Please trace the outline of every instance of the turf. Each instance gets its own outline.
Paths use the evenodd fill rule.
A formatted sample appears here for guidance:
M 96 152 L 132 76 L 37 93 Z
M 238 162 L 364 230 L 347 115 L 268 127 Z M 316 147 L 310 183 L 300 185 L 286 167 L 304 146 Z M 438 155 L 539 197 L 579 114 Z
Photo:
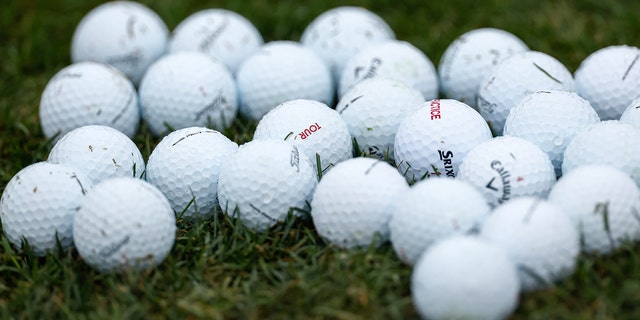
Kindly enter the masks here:
M 417 318 L 410 296 L 410 268 L 400 263 L 389 245 L 357 251 L 344 251 L 327 244 L 316 233 L 311 222 L 291 219 L 263 235 L 254 235 L 221 213 L 213 221 L 180 222 L 176 243 L 168 259 L 158 268 L 141 273 L 100 274 L 87 267 L 75 251 L 37 258 L 24 251 L 15 251 L 3 235 L 0 239 L 0 318 L 45 318 L 78 317 L 101 318 L 307 318 L 324 319 Z M 549 53 L 562 62 L 573 72 L 587 55 L 600 48 L 616 44 L 640 45 L 638 38 L 640 2 L 605 0 L 537 2 L 496 0 L 480 1 L 371 1 L 357 0 L 348 3 L 366 7 L 382 16 L 396 32 L 398 38 L 412 43 L 425 52 L 436 65 L 448 44 L 459 35 L 474 28 L 492 26 L 510 31 L 525 41 L 531 49 Z M 7 0 L 0 11 L 0 192 L 14 174 L 29 164 L 46 159 L 51 143 L 44 138 L 38 122 L 38 107 L 40 95 L 50 77 L 70 62 L 69 46 L 74 28 L 83 15 L 100 2 L 75 0 L 31 1 Z M 637 245 L 630 245 L 607 257 L 582 256 L 574 276 L 550 289 L 522 295 L 513 319 L 640 319 L 640 259 Z M 300 3 L 296 1 L 159 1 L 143 1 L 159 13 L 171 29 L 189 14 L 204 8 L 217 7 L 233 10 L 250 19 L 262 33 L 266 41 L 287 39 L 298 40 L 305 26 L 321 12 L 347 2 L 315 0 Z M 250 140 L 255 123 L 239 119 L 225 134 L 239 143 Z M 157 142 L 143 127 L 135 140 L 146 159 Z

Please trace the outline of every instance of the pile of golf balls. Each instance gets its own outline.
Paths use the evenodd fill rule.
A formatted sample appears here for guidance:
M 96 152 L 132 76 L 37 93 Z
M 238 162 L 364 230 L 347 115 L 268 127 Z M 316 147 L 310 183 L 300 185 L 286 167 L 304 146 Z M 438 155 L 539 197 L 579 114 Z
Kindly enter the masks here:
M 310 218 L 322 244 L 344 250 L 377 248 L 388 242 L 398 257 L 412 269 L 411 293 L 416 310 L 425 318 L 506 318 L 515 310 L 520 292 L 544 289 L 571 276 L 582 253 L 611 255 L 626 244 L 640 241 L 640 75 L 636 62 L 640 49 L 626 45 L 610 46 L 588 55 L 574 74 L 549 53 L 530 50 L 523 40 L 505 30 L 490 28 L 471 30 L 454 40 L 444 53 L 437 70 L 424 51 L 399 38 L 381 17 L 361 7 L 336 7 L 316 17 L 301 33 L 300 41 L 284 39 L 264 43 L 258 28 L 240 14 L 224 9 L 206 9 L 186 17 L 171 33 L 160 17 L 144 4 L 119 0 L 95 7 L 78 23 L 71 45 L 71 63 L 52 77 L 40 96 L 40 119 L 43 135 L 53 143 L 47 161 L 34 163 L 17 172 L 4 189 L 0 203 L 0 216 L 5 236 L 17 250 L 42 256 L 75 247 L 85 262 L 102 273 L 151 268 L 170 257 L 180 222 L 200 223 L 222 212 L 251 232 L 266 233 L 281 227 L 286 220 Z M 251 140 L 235 137 L 238 126 L 252 128 L 240 120 L 257 126 Z M 154 140 L 144 148 L 150 156 L 143 158 L 140 127 Z

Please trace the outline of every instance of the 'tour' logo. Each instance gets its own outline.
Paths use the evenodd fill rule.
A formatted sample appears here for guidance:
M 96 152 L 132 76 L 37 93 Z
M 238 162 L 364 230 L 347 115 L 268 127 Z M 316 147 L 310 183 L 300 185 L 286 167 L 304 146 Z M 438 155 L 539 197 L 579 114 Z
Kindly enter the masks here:
M 317 122 L 307 127 L 309 128 L 305 129 L 298 134 L 300 137 L 300 138 L 304 140 L 314 133 L 321 129 L 322 128 Z

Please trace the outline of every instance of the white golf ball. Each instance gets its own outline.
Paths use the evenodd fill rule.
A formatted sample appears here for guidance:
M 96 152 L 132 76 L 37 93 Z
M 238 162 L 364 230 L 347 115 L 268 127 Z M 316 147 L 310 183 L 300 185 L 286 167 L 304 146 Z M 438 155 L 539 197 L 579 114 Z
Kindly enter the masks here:
M 577 133 L 583 130 L 590 125 L 600 121 L 599 117 L 587 100 L 572 92 L 550 90 L 548 91 L 539 91 L 526 96 L 510 111 L 506 120 L 503 134 L 522 138 L 534 143 L 548 155 L 554 167 L 557 176 L 561 176 L 564 151 L 569 143 Z
M 517 307 L 519 297 L 520 285 L 516 268 L 503 249 L 499 248 L 483 239 L 470 236 L 454 236 L 436 243 L 423 254 L 414 267 L 411 277 L 411 293 L 414 305 L 421 316 L 426 319 L 506 319 Z
M 22 248 L 23 240 L 27 241 L 30 248 L 36 256 L 43 256 L 48 252 L 54 252 L 58 247 L 58 242 L 64 251 L 73 245 L 72 228 L 73 218 L 84 198 L 85 193 L 93 187 L 92 183 L 83 173 L 64 165 L 45 162 L 39 162 L 26 167 L 15 174 L 5 187 L 0 200 L 0 219 L 2 223 L 2 229 L 9 242 L 18 249 Z
M 421 93 L 399 81 L 385 78 L 374 78 L 361 81 L 344 94 L 335 108 L 347 124 L 350 133 L 359 148 L 358 152 L 379 158 L 394 161 L 394 142 L 396 133 L 402 121 L 424 104 L 425 100 Z
M 406 41 L 389 40 L 372 44 L 361 50 L 346 63 L 341 73 L 338 90 L 338 96 L 342 97 L 349 89 L 362 80 L 377 77 L 384 77 L 398 80 L 421 92 L 424 98 L 428 100 L 437 98 L 439 89 L 437 72 L 431 60 L 420 50 Z
M 626 173 L 640 186 L 640 127 L 614 120 L 609 120 L 593 124 L 576 135 L 566 148 L 562 165 L 563 175 L 580 166 L 588 164 L 597 164 L 610 165 L 619 169 Z
M 632 101 L 640 96 L 638 90 L 640 86 L 640 49 L 634 46 L 619 45 L 602 48 L 586 57 L 575 72 L 576 92 L 589 101 L 602 120 L 618 120 L 625 109 Z
M 609 254 L 626 241 L 635 241 L 640 240 L 640 189 L 628 175 L 616 168 L 605 165 L 584 165 L 564 174 L 553 187 L 548 196 L 549 201 L 561 207 L 569 216 L 577 227 L 581 237 L 582 251 L 589 253 Z
M 129 177 L 121 177 L 108 180 L 96 185 L 87 195 L 73 221 L 73 238 L 79 254 L 88 265 L 102 272 L 116 271 L 125 271 L 130 268 L 140 270 L 157 266 L 166 258 L 174 243 L 176 234 L 176 222 L 174 214 L 168 201 L 160 191 L 150 184 L 142 180 Z
M 169 52 L 188 51 L 197 51 L 205 53 L 211 57 L 219 60 L 225 64 L 231 72 L 235 73 L 239 66 L 249 55 L 258 50 L 263 43 L 263 39 L 260 33 L 252 23 L 240 14 L 226 9 L 206 9 L 192 14 L 177 25 L 173 31 L 169 43 Z
M 307 209 L 317 183 L 317 177 L 310 160 L 292 143 L 287 141 L 271 139 L 272 140 L 254 140 L 240 146 L 238 150 L 225 161 L 220 170 L 218 185 L 218 199 L 222 210 L 232 217 L 237 218 L 249 229 L 259 232 L 263 232 L 285 218 L 293 207 L 294 214 L 298 215 L 296 209 Z
M 237 114 L 238 106 L 236 85 L 232 75 L 224 64 L 198 52 L 179 52 L 167 55 L 157 61 L 150 67 L 141 82 L 139 91 L 142 116 L 149 126 L 150 131 L 155 135 L 159 136 L 174 130 L 195 126 L 206 126 L 221 130 L 229 127 Z
M 432 176 L 444 176 L 452 178 L 456 176 L 460 164 L 468 152 L 481 142 L 491 139 L 492 135 L 486 122 L 478 112 L 464 103 L 450 99 L 436 99 L 427 102 L 402 122 L 396 134 L 394 145 L 394 152 L 395 162 L 400 172 L 409 181 L 416 181 Z
M 253 137 L 255 140 L 278 139 L 290 141 L 300 149 L 311 161 L 315 170 L 317 171 L 317 155 L 320 160 L 320 170 L 325 171 L 342 161 L 351 158 L 353 154 L 353 148 L 350 134 L 346 124 L 337 112 L 319 101 L 298 99 L 285 102 L 279 105 L 267 113 L 258 124 Z
M 629 105 L 621 116 L 619 120 L 621 121 L 619 122 L 629 123 L 637 126 L 640 127 L 640 98 L 633 100 Z
M 408 185 L 401 175 L 388 163 L 376 159 L 359 157 L 347 160 L 337 165 L 321 179 L 313 196 L 311 215 L 318 234 L 338 247 L 349 249 L 361 248 L 373 245 L 378 246 L 389 239 L 389 228 L 388 224 L 399 196 L 408 190 Z
M 221 163 L 228 157 L 237 150 L 238 146 L 218 131 L 201 127 L 191 127 L 175 131 L 164 137 L 151 153 L 146 168 L 146 180 L 162 191 L 169 201 L 174 211 L 186 217 L 193 217 L 197 215 L 204 217 L 211 217 L 217 201 L 217 193 L 218 179 Z
M 330 67 L 335 84 L 338 80 L 345 64 L 350 58 L 363 48 L 370 44 L 390 39 L 396 39 L 393 31 L 383 19 L 374 13 L 364 8 L 349 6 L 341 6 L 326 11 L 315 18 L 305 29 L 301 37 L 301 43 L 313 49 L 325 62 Z
M 279 104 L 290 100 L 301 99 L 317 100 L 328 105 L 332 104 L 334 95 L 334 89 L 329 68 L 315 52 L 299 43 L 291 41 L 275 41 L 264 44 L 259 51 L 255 52 L 244 61 L 239 68 L 236 75 L 241 104 L 239 112 L 254 120 L 260 120 L 266 113 Z
M 153 11 L 144 5 L 134 1 L 113 1 L 97 6 L 84 16 L 77 26 L 73 35 L 71 47 L 71 58 L 73 62 L 90 61 L 96 61 L 112 65 L 128 76 L 133 83 L 137 84 L 148 67 L 157 59 L 165 53 L 168 40 L 169 30 L 160 17 Z
M 450 44 L 443 54 L 438 67 L 439 78 L 442 92 L 449 98 L 458 100 L 474 107 L 476 106 L 476 97 L 480 84 L 497 64 L 513 54 L 529 50 L 526 44 L 516 36 L 504 30 L 493 28 L 482 28 L 469 31 L 461 35 Z
M 481 82 L 478 93 L 476 106 L 482 115 L 490 124 L 495 135 L 502 135 L 504 124 L 510 110 L 514 107 L 526 96 L 531 93 L 542 90 L 554 90 L 575 91 L 574 81 L 571 74 L 563 64 L 553 57 L 545 53 L 534 51 L 527 51 L 512 55 L 498 64 L 486 78 Z
M 48 156 L 48 162 L 59 163 L 73 167 L 87 175 L 94 184 L 113 177 L 139 177 L 145 172 L 145 162 L 139 150 L 132 140 L 118 130 L 105 126 L 91 125 L 74 129 L 61 138 L 53 147 Z
M 509 256 L 517 266 L 522 290 L 531 291 L 547 288 L 555 282 L 562 280 L 568 277 L 574 272 L 580 251 L 580 238 L 576 227 L 573 222 L 560 206 L 538 198 L 528 196 L 515 199 L 496 208 L 491 213 L 482 226 L 481 237 L 506 250 Z
M 442 178 L 436 178 L 417 182 L 410 190 L 399 197 L 389 224 L 391 242 L 398 257 L 405 263 L 411 265 L 415 264 L 421 254 L 435 242 L 455 234 L 475 233 L 491 210 L 485 198 L 475 189 L 467 183 L 459 180 Z
M 499 136 L 479 144 L 469 151 L 462 161 L 457 178 L 468 182 L 481 192 L 492 207 L 503 203 L 520 196 L 534 196 L 545 197 L 556 181 L 555 171 L 547 154 L 534 144 L 524 139 L 510 136 Z
M 106 125 L 119 130 L 131 138 L 136 134 L 140 118 L 140 113 L 138 103 L 138 95 L 133 85 L 127 77 L 115 68 L 97 62 L 79 62 L 66 67 L 59 71 L 47 84 L 42 94 L 39 109 L 40 123 L 45 136 L 51 138 L 57 135 L 61 137 L 73 129 L 86 125 Z

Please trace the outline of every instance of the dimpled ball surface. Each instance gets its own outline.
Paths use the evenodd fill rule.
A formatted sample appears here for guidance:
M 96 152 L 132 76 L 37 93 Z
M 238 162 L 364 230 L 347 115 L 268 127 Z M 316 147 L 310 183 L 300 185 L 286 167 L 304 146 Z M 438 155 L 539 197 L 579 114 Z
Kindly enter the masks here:
M 444 52 L 438 67 L 439 78 L 442 92 L 449 98 L 458 100 L 475 108 L 476 102 L 476 96 L 480 84 L 497 64 L 513 54 L 529 50 L 526 44 L 516 36 L 504 30 L 493 28 L 481 28 L 466 32 L 452 42 Z
M 74 129 L 86 125 L 106 125 L 119 130 L 131 138 L 136 134 L 140 117 L 137 92 L 130 80 L 115 68 L 97 62 L 80 62 L 68 66 L 59 71 L 47 84 L 42 94 L 39 109 L 40 123 L 45 136 L 52 139 L 58 133 L 60 137 Z
M 640 87 L 640 49 L 636 47 L 623 45 L 604 47 L 594 52 L 584 59 L 575 72 L 575 80 L 577 92 L 590 102 L 602 120 L 618 120 L 628 105 L 640 95 L 638 91 Z
M 301 99 L 316 100 L 329 105 L 333 103 L 334 88 L 329 67 L 310 49 L 297 42 L 289 41 L 273 41 L 264 45 L 245 60 L 239 68 L 236 76 L 241 103 L 240 110 L 243 114 L 254 120 L 259 120 L 270 110 L 279 104 L 290 100 Z
M 89 125 L 75 129 L 63 136 L 53 147 L 48 156 L 48 162 L 65 164 L 85 173 L 91 180 L 95 184 L 107 179 L 115 177 L 140 177 L 145 170 L 145 163 L 139 150 L 132 140 L 119 131 L 110 127 L 94 125 Z
M 343 96 L 347 91 L 357 83 L 365 79 L 379 77 L 384 77 L 399 80 L 420 91 L 425 99 L 429 100 L 437 98 L 439 88 L 437 71 L 429 58 L 420 50 L 406 41 L 392 40 L 388 40 L 372 44 L 361 50 L 346 63 L 340 77 L 338 92 L 339 97 Z
M 398 257 L 404 262 L 410 265 L 415 264 L 421 254 L 433 244 L 452 235 L 476 232 L 482 222 L 489 214 L 490 208 L 485 198 L 468 183 L 458 180 L 442 178 L 436 178 L 417 182 L 410 190 L 399 197 L 389 225 L 391 242 Z
M 221 162 L 237 150 L 238 146 L 218 131 L 202 127 L 191 127 L 175 131 L 164 137 L 154 149 L 149 158 L 146 169 L 146 180 L 162 191 L 171 204 L 173 210 L 178 213 L 183 213 L 185 217 L 193 217 L 197 215 L 210 218 L 216 205 L 218 180 Z
M 545 197 L 556 181 L 555 171 L 547 154 L 534 144 L 524 139 L 510 136 L 503 136 L 493 138 L 478 145 L 471 150 L 462 161 L 457 177 L 469 183 L 482 193 L 491 206 L 495 206 L 521 196 L 534 196 Z
M 553 187 L 548 196 L 549 201 L 561 207 L 569 216 L 577 227 L 581 235 L 583 252 L 590 253 L 609 254 L 626 241 L 636 241 L 640 239 L 640 225 L 637 217 L 640 212 L 640 190 L 629 176 L 614 167 L 603 165 L 584 165 L 564 175 Z
M 595 123 L 577 134 L 567 147 L 564 154 L 564 160 L 562 164 L 563 175 L 580 166 L 588 164 L 601 164 L 610 165 L 619 169 L 626 173 L 640 186 L 640 128 L 630 124 L 612 120 Z
M 415 181 L 432 176 L 440 176 L 455 177 L 459 166 L 466 154 L 477 145 L 482 142 L 491 139 L 491 133 L 487 124 L 477 111 L 463 103 L 452 99 L 436 99 L 427 102 L 402 122 L 395 137 L 394 148 L 395 162 L 400 172 L 409 181 Z
M 335 108 L 347 124 L 350 133 L 360 149 L 359 152 L 379 158 L 394 161 L 393 148 L 396 133 L 402 121 L 408 116 L 417 110 L 425 101 L 421 93 L 399 81 L 385 78 L 373 78 L 362 81 L 345 93 Z
M 529 291 L 544 289 L 559 281 L 568 277 L 574 272 L 580 251 L 580 238 L 576 227 L 573 222 L 561 207 L 539 198 L 526 196 L 515 199 L 498 207 L 492 211 L 482 226 L 481 237 L 506 250 L 509 256 L 517 266 L 522 290 Z
M 7 184 L 0 200 L 0 217 L 3 231 L 10 243 L 18 249 L 22 248 L 23 238 L 27 240 L 29 246 L 35 255 L 44 256 L 48 252 L 54 252 L 57 248 L 57 240 L 65 251 L 73 245 L 72 229 L 73 219 L 84 198 L 85 193 L 92 188 L 92 184 L 88 177 L 72 168 L 64 165 L 45 162 L 40 162 L 28 166 L 19 171 Z
M 317 183 L 317 177 L 310 160 L 292 142 L 272 139 L 270 140 L 254 140 L 240 146 L 238 150 L 221 166 L 218 184 L 218 192 L 219 202 L 222 210 L 232 217 L 239 217 L 242 223 L 251 230 L 262 232 L 286 218 L 291 208 L 307 209 Z
M 520 285 L 516 268 L 503 249 L 499 248 L 483 239 L 470 236 L 453 236 L 435 244 L 423 254 L 414 267 L 411 277 L 411 292 L 413 303 L 420 315 L 426 319 L 505 319 L 513 312 L 518 304 Z
M 505 123 L 504 134 L 522 138 L 534 143 L 548 155 L 554 167 L 557 176 L 561 176 L 564 153 L 567 146 L 577 133 L 583 130 L 590 125 L 600 121 L 599 117 L 588 101 L 573 92 L 551 90 L 549 91 L 539 91 L 526 96 L 510 111 Z
M 510 110 L 514 107 L 526 96 L 531 93 L 542 90 L 553 90 L 576 91 L 572 75 L 563 64 L 553 57 L 545 53 L 534 51 L 527 51 L 512 55 L 497 65 L 487 77 L 481 82 L 477 97 L 477 107 L 481 114 L 490 124 L 495 135 L 502 135 L 503 127 Z
M 228 127 L 235 118 L 238 110 L 237 91 L 233 76 L 224 64 L 198 52 L 178 52 L 167 55 L 160 59 L 151 66 L 141 82 L 139 91 L 142 116 L 147 123 L 151 132 L 156 136 L 160 136 L 168 132 L 167 125 L 174 130 L 195 126 L 209 126 L 221 130 Z
M 280 139 L 290 141 L 295 145 L 312 161 L 314 169 L 317 170 L 316 155 L 320 156 L 320 167 L 324 171 L 341 162 L 352 157 L 353 149 L 351 138 L 347 125 L 337 112 L 323 103 L 312 100 L 297 99 L 282 103 L 267 113 L 259 122 L 254 134 L 254 139 L 258 140 L 271 139 Z
M 620 118 L 620 122 L 628 123 L 638 126 L 636 127 L 640 127 L 640 98 L 633 100 L 629 105 L 621 116 Z
M 311 214 L 315 226 L 319 234 L 331 243 L 341 248 L 352 249 L 366 247 L 373 245 L 378 246 L 389 239 L 389 229 L 388 224 L 399 196 L 408 190 L 408 186 L 406 182 L 390 164 L 376 159 L 359 157 L 347 160 L 339 164 L 326 174 L 319 183 L 311 204 L 312 209 Z
M 370 44 L 390 39 L 396 39 L 393 31 L 384 20 L 374 13 L 364 8 L 348 6 L 341 6 L 329 10 L 316 17 L 305 29 L 301 37 L 301 43 L 313 49 L 325 62 L 330 68 L 335 82 L 337 83 L 346 62 L 360 50 Z
M 259 49 L 263 43 L 263 39 L 260 33 L 252 23 L 240 14 L 226 9 L 206 9 L 193 14 L 178 24 L 171 36 L 169 43 L 169 52 L 186 51 L 200 51 L 224 63 L 232 73 L 235 73 L 240 64 L 251 54 Z
M 145 269 L 159 265 L 166 258 L 174 243 L 177 229 L 175 216 L 168 201 L 158 189 L 143 180 L 127 177 L 121 177 L 108 180 L 96 185 L 94 189 L 88 193 L 84 202 L 75 217 L 73 224 L 73 238 L 78 251 L 83 260 L 92 267 L 102 272 L 117 271 L 124 271 L 128 269 Z
M 114 1 L 105 3 L 96 7 L 84 16 L 74 31 L 71 46 L 71 58 L 73 62 L 88 61 L 96 61 L 112 65 L 128 76 L 133 83 L 137 84 L 147 69 L 152 63 L 166 52 L 169 30 L 160 17 L 153 11 L 144 5 L 133 1 Z

